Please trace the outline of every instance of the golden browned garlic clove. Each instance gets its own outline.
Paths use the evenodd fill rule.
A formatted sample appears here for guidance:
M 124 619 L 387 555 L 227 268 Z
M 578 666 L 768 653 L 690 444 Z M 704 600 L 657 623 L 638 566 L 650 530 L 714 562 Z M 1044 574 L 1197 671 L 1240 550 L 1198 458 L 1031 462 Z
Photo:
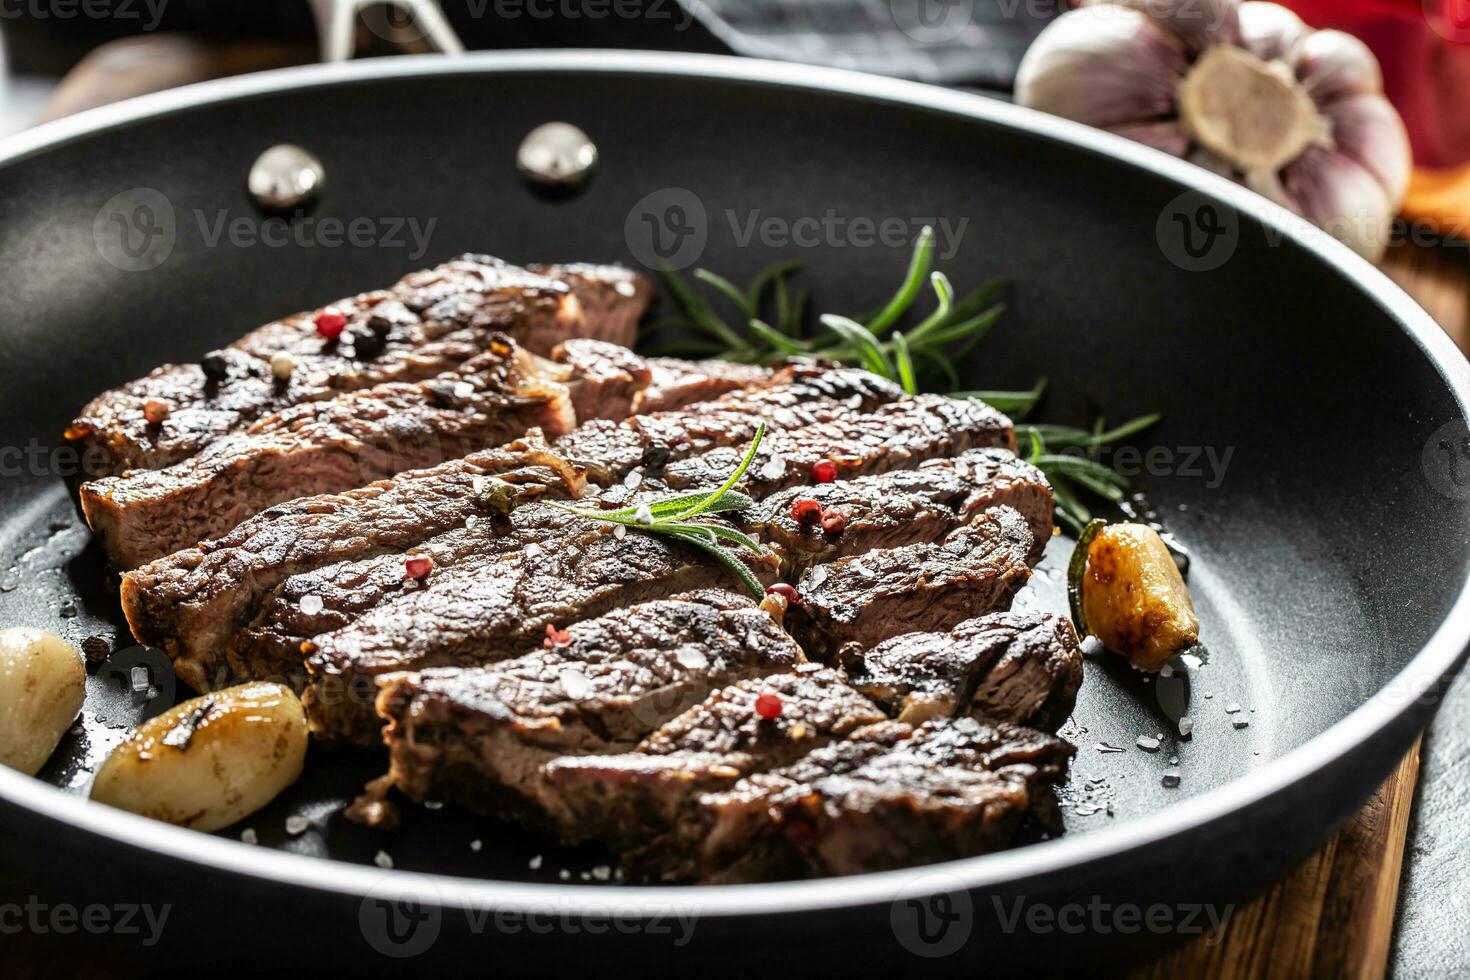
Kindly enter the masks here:
M 301 775 L 307 743 L 307 725 L 301 704 L 289 687 L 257 681 L 189 700 L 144 723 L 110 754 L 98 773 L 91 795 L 93 800 L 148 817 L 202 831 L 220 830 L 266 805 Z
M 1126 658 L 1135 668 L 1155 672 L 1174 656 L 1198 641 L 1199 627 L 1188 590 L 1168 548 L 1154 529 L 1136 523 L 1120 523 L 1101 528 L 1088 547 L 1086 571 L 1083 580 L 1083 610 L 1087 628 L 1106 648 Z
M 85 693 L 86 673 L 81 653 L 63 638 L 47 631 L 30 628 L 11 628 L 0 631 L 0 764 L 33 776 L 42 768 L 81 709 Z

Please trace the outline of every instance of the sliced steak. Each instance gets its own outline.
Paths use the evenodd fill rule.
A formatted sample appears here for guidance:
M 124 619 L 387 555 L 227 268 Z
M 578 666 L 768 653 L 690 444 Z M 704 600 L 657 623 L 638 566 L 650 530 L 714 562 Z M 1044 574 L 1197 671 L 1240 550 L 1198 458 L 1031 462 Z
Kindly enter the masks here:
M 1026 519 L 1035 541 L 1029 559 L 1035 563 L 1052 535 L 1052 494 L 1043 473 L 1005 449 L 991 448 L 968 451 L 956 457 L 929 460 L 915 469 L 788 489 L 766 499 L 752 520 L 761 537 L 781 552 L 784 574 L 792 581 L 809 567 L 876 549 L 937 540 L 971 521 L 981 511 L 999 505 L 1011 506 Z M 837 508 L 847 521 L 840 534 L 825 533 L 820 523 L 800 523 L 793 515 L 793 503 L 802 497 L 816 500 L 824 509 Z
M 840 432 L 837 421 L 906 401 L 901 388 L 866 371 L 802 362 L 787 366 L 760 388 L 733 392 L 698 406 L 698 411 L 670 411 L 638 416 L 624 423 L 592 422 L 556 442 L 556 449 L 573 462 L 588 469 L 590 478 L 605 485 L 621 482 L 634 473 L 660 478 L 680 461 L 726 449 L 709 463 L 683 474 L 677 482 L 683 486 L 698 485 L 720 469 L 711 485 L 717 486 L 736 465 L 762 422 L 774 433 L 811 430 L 818 445 L 832 446 Z
M 790 673 L 743 681 L 712 694 L 701 704 L 662 726 L 631 753 L 557 759 L 543 768 L 541 800 L 563 840 L 598 839 L 621 851 L 656 850 L 664 845 L 663 836 L 673 831 L 701 793 L 727 788 L 747 774 L 786 766 L 810 750 L 885 719 L 877 705 L 848 686 L 837 672 L 809 663 Z M 780 715 L 767 719 L 756 713 L 756 698 L 769 693 L 780 698 Z
M 182 658 L 195 686 L 209 676 L 239 676 L 221 669 L 225 638 L 255 618 L 273 590 L 292 575 L 405 551 L 440 534 L 462 528 L 471 516 L 487 513 L 483 498 L 485 478 L 497 475 L 515 481 L 530 495 L 547 492 L 580 497 L 585 483 L 581 471 L 547 446 L 533 444 L 479 453 L 427 470 L 402 474 L 394 479 L 338 494 L 299 499 L 256 516 L 217 539 L 162 558 L 123 576 L 122 603 L 135 637 Z M 754 437 L 755 417 L 764 414 L 772 425 L 808 425 L 815 419 L 840 417 L 859 407 L 902 396 L 900 390 L 865 372 L 800 365 L 784 368 L 762 391 L 736 394 L 679 412 L 615 423 L 590 422 L 580 427 L 581 450 L 618 445 L 639 459 L 652 447 L 664 458 L 687 454 L 715 445 L 742 444 Z M 362 580 L 370 572 L 342 568 L 342 579 Z M 557 444 L 564 451 L 580 452 L 566 437 Z M 608 478 L 610 469 L 596 464 L 592 463 L 599 477 Z M 662 370 L 673 371 L 673 362 L 665 361 Z
M 955 400 L 943 396 L 921 395 L 881 405 L 862 415 L 853 414 L 800 426 L 780 426 L 764 441 L 744 480 L 746 491 L 758 496 L 812 482 L 812 468 L 819 462 L 832 462 L 839 478 L 847 479 L 867 474 L 908 468 L 930 459 L 955 455 L 977 447 L 1016 447 L 1011 420 L 978 400 Z M 736 466 L 744 452 L 732 445 L 668 464 L 664 480 L 675 488 L 717 485 Z
M 750 600 L 724 592 L 702 592 L 628 607 L 572 626 L 534 651 L 487 668 L 442 668 L 390 677 L 382 683 L 375 707 L 388 723 L 383 736 L 390 750 L 392 780 L 410 799 L 454 800 L 484 812 L 524 812 L 537 806 L 540 766 L 556 757 L 626 751 L 661 724 L 704 699 L 714 687 L 795 668 L 803 659 L 798 647 Z
M 949 533 L 942 541 L 875 551 L 813 567 L 796 585 L 803 601 L 787 613 L 787 625 L 812 658 L 828 661 L 848 642 L 870 645 L 905 633 L 948 629 L 968 618 L 1005 608 L 1031 574 L 1027 560 L 1034 543 L 1025 517 L 1005 506 L 985 510 L 970 523 Z
M 532 504 L 511 515 L 518 528 L 534 527 L 547 543 L 526 545 L 504 554 L 489 553 L 431 578 L 428 585 L 375 608 L 344 629 L 324 634 L 303 645 L 311 678 L 305 699 L 312 730 L 323 736 L 374 744 L 378 738 L 378 722 L 372 710 L 377 678 L 389 673 L 440 666 L 485 664 L 512 657 L 545 635 L 547 627 L 560 627 L 625 606 L 707 587 L 739 588 L 731 573 L 692 546 L 660 535 L 633 533 L 617 536 L 612 525 L 592 521 L 549 506 Z M 777 568 L 773 556 L 758 559 L 747 552 L 742 556 L 758 579 L 773 581 Z
M 341 337 L 330 341 L 317 333 L 313 310 L 265 325 L 196 364 L 163 366 L 140 380 L 100 395 L 82 410 L 64 433 L 85 461 L 79 481 L 119 474 L 127 470 L 162 468 L 192 456 L 216 439 L 285 408 L 391 382 L 413 382 L 433 377 L 482 352 L 491 334 L 504 331 L 534 352 L 545 354 L 562 341 L 575 336 L 598 338 L 628 345 L 635 339 L 630 326 L 646 309 L 650 283 L 627 270 L 607 270 L 604 293 L 620 300 L 588 308 L 578 301 L 598 277 L 592 269 L 560 281 L 484 256 L 467 256 L 409 276 L 388 290 L 363 294 L 332 305 L 348 319 Z M 277 353 L 291 354 L 298 366 L 285 383 L 274 380 L 269 362 Z M 160 424 L 148 423 L 143 411 L 150 400 L 165 402 L 170 412 Z
M 674 410 L 694 403 L 709 401 L 731 391 L 753 389 L 769 382 L 771 374 L 770 369 L 759 366 L 712 360 L 693 362 L 664 358 L 650 358 L 647 363 L 652 373 L 650 383 L 640 395 L 638 407 L 640 414 Z
M 972 713 L 982 719 L 1018 723 L 1054 731 L 1071 712 L 1082 678 L 1082 658 L 1073 626 L 1066 618 L 1045 614 L 1004 611 L 966 620 L 947 632 L 910 633 L 887 640 L 868 650 L 844 650 L 839 657 L 853 687 L 878 703 L 892 717 L 916 725 L 932 718 Z
M 290 576 L 348 560 L 387 553 L 398 554 L 437 533 L 462 527 L 470 514 L 488 511 L 475 501 L 487 478 L 504 479 L 525 496 L 576 496 L 582 491 L 581 475 L 550 450 L 538 432 L 526 438 L 430 469 L 411 473 L 342 493 L 303 498 L 270 508 L 219 538 L 170 555 L 123 575 L 120 598 L 131 629 L 140 642 L 160 647 L 174 657 L 175 669 L 196 690 L 211 690 L 232 637 L 256 615 L 260 602 Z
M 1024 817 L 1049 791 L 1075 750 L 1056 738 L 1012 726 L 986 726 L 970 718 L 934 720 L 915 730 L 895 721 L 871 727 L 845 740 L 816 749 L 785 769 L 750 776 L 727 790 L 700 798 L 697 815 L 680 828 L 681 847 L 670 845 L 642 856 L 644 869 L 664 877 L 696 878 L 709 883 L 852 874 L 915 866 L 990 852 L 1007 846 Z
M 128 569 L 229 530 L 269 506 L 299 497 L 340 492 L 405 471 L 420 469 L 516 438 L 535 426 L 554 436 L 570 430 L 576 422 L 567 385 L 546 379 L 531 357 L 505 337 L 490 340 L 490 349 L 446 375 L 416 383 L 395 382 L 292 408 L 257 421 L 247 429 L 216 441 L 199 454 L 162 470 L 141 470 L 84 484 L 80 495 L 86 519 L 117 568 Z M 580 379 L 584 390 L 597 386 L 595 378 Z
M 261 608 L 265 611 L 230 640 L 230 679 L 288 675 L 302 640 L 341 628 L 382 603 L 396 601 L 403 591 L 402 561 L 398 555 L 382 555 L 359 561 L 342 563 L 293 577 Z M 811 455 L 830 455 L 851 442 L 845 432 L 835 444 L 834 434 L 825 427 L 787 419 L 788 412 L 806 419 L 829 408 L 848 419 L 848 431 L 874 428 L 881 416 L 884 425 L 894 427 L 891 414 L 858 415 L 831 401 L 816 401 L 800 409 L 784 409 L 771 415 L 772 438 L 789 447 L 798 445 Z M 455 568 L 464 560 L 480 563 L 510 547 L 544 540 L 535 526 L 507 534 L 491 525 L 476 525 L 454 530 L 426 542 L 421 548 L 434 557 L 435 568 Z M 948 451 L 952 440 L 942 438 L 908 439 L 900 456 L 905 463 L 924 458 L 923 453 Z M 609 506 L 633 501 L 638 495 L 657 494 L 656 481 L 645 481 L 632 489 L 621 485 L 602 492 L 602 498 Z M 933 527 L 915 522 L 906 541 L 926 541 L 935 536 Z M 924 405 L 905 415 L 911 429 L 923 430 Z M 889 476 L 871 477 L 861 493 L 876 494 Z M 766 482 L 757 479 L 747 488 L 758 496 L 766 489 Z M 745 528 L 757 537 L 764 537 L 764 527 L 755 522 Z M 751 426 L 750 416 L 739 416 L 730 421 L 733 426 Z M 989 498 L 984 488 L 971 486 L 970 492 L 981 501 Z M 649 419 L 635 419 L 628 423 L 648 431 Z M 711 481 L 723 479 L 728 474 L 711 470 Z M 312 611 L 304 610 L 302 599 L 311 596 Z M 851 532 L 859 544 L 862 540 L 862 529 Z M 881 465 L 881 457 L 875 453 L 871 466 Z M 681 422 L 687 432 L 692 424 L 686 419 Z M 897 529 L 889 540 L 900 540 Z M 705 421 L 713 430 L 726 431 Z M 1029 500 L 1024 491 L 1016 497 Z M 850 484 L 833 484 L 840 489 Z
M 623 266 L 587 263 L 567 263 L 552 265 L 530 265 L 529 271 L 566 284 L 577 298 L 582 324 L 580 336 L 608 341 L 630 349 L 636 343 L 638 322 L 653 300 L 655 287 L 647 277 Z M 567 337 L 555 334 L 555 325 L 547 324 L 540 336 L 531 333 L 522 342 L 537 352 L 548 350 Z

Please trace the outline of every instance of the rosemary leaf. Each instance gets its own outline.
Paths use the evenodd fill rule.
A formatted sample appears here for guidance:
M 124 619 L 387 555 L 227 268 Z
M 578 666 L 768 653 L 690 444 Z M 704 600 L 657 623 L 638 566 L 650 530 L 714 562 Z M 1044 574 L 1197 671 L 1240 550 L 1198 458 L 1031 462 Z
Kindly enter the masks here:
M 899 320 L 915 299 L 931 266 L 935 244 L 935 236 L 932 227 L 926 225 L 920 230 L 906 275 L 898 290 L 886 305 L 866 323 L 866 329 L 874 335 L 880 335 Z
M 856 322 L 844 316 L 833 314 L 825 314 L 820 317 L 820 322 L 835 333 L 851 346 L 868 370 L 891 380 L 896 379 L 896 372 L 887 354 L 868 330 Z
M 695 278 L 706 283 L 727 297 L 741 312 L 747 320 L 758 316 L 758 310 L 748 300 L 746 295 L 727 279 L 717 274 L 702 268 L 695 268 L 694 273 Z
M 722 486 L 706 502 L 694 504 L 671 520 L 686 520 L 710 510 L 711 506 L 730 492 L 747 470 L 755 456 L 766 431 L 766 426 L 763 422 L 758 425 L 752 442 L 741 461 Z
M 1047 379 L 1043 375 L 1029 391 L 961 391 L 952 393 L 951 397 L 978 399 L 1005 413 L 1011 415 L 1013 419 L 1023 418 L 1033 409 L 1044 393 L 1047 385 Z

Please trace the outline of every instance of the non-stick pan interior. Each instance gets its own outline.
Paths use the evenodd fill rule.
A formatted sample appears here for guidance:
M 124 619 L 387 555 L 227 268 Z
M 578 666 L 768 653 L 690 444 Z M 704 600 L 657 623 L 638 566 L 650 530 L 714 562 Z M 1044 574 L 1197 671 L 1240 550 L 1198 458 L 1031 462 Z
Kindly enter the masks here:
M 1180 184 L 1062 142 L 992 123 L 848 95 L 715 79 L 543 71 L 514 74 L 442 74 L 311 88 L 189 108 L 10 162 L 0 180 L 0 348 L 9 381 L 0 389 L 0 445 L 9 455 L 0 490 L 0 625 L 45 625 L 78 641 L 97 633 L 129 646 L 103 562 L 65 500 L 60 431 L 89 396 L 168 361 L 188 361 L 273 317 L 371 287 L 463 251 L 488 252 L 515 261 L 604 260 L 649 264 L 651 244 L 741 281 L 774 260 L 802 259 L 819 308 L 851 312 L 879 305 L 901 275 L 913 233 L 926 222 L 938 228 L 941 266 L 961 288 L 997 275 L 1009 282 L 1008 311 L 962 374 L 968 388 L 1026 388 L 1045 374 L 1050 388 L 1039 418 L 1072 424 L 1163 412 L 1127 460 L 1163 523 L 1188 549 L 1209 663 L 1157 681 L 1096 658 L 1069 733 L 1081 750 L 1063 800 L 1068 835 L 1113 827 L 1249 773 L 1319 734 L 1386 685 L 1439 625 L 1467 574 L 1467 496 L 1459 482 L 1458 408 L 1434 366 L 1384 307 L 1308 249 L 1222 207 L 1218 236 L 1181 239 L 1201 203 Z M 263 844 L 364 862 L 386 849 L 400 867 L 490 878 L 594 881 L 605 854 L 559 850 L 542 837 L 445 809 L 409 811 L 397 835 L 365 832 L 334 812 L 382 763 L 375 755 L 313 751 L 304 780 L 249 824 Z M 282 141 L 306 146 L 326 165 L 326 192 L 283 244 L 266 243 L 243 177 L 258 152 Z M 93 676 L 85 718 L 45 777 L 82 794 L 90 766 L 151 703 L 127 689 L 131 652 Z M 600 168 L 584 194 L 555 200 L 532 194 L 514 170 L 515 146 L 532 127 L 552 119 L 577 123 L 597 142 Z M 1058 608 L 1066 542 L 1057 542 L 1026 601 Z M 118 252 L 117 214 L 153 251 Z M 363 244 L 336 241 L 325 229 L 358 220 Z M 292 812 L 313 820 L 299 837 L 283 829 Z M 1196 723 L 1191 740 L 1177 737 L 1180 714 Z M 1160 751 L 1144 751 L 1135 740 L 1162 734 Z

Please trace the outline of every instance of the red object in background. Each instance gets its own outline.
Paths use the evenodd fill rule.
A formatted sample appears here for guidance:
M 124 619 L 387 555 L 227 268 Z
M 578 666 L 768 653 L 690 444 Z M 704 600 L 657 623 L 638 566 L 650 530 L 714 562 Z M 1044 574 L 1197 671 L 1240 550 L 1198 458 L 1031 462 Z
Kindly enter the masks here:
M 1449 168 L 1470 162 L 1470 0 L 1278 0 L 1315 29 L 1335 28 L 1357 36 L 1371 48 L 1382 66 L 1386 94 L 1406 123 L 1417 166 L 1431 168 Z

